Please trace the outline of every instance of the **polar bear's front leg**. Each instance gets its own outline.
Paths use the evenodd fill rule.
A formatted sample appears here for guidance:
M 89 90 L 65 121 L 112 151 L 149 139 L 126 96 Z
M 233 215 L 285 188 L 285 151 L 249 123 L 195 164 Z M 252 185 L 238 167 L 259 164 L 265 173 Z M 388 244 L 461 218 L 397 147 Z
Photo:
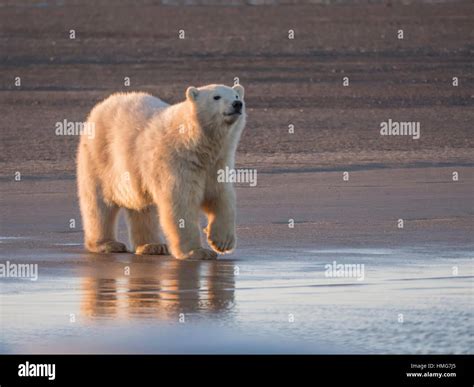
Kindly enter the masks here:
M 201 247 L 201 242 L 199 224 L 199 213 L 200 209 L 199 202 L 199 198 L 195 198 L 193 194 L 187 195 L 185 193 L 175 194 L 167 193 L 161 195 L 157 204 L 159 211 L 161 225 L 168 242 L 168 244 L 171 254 L 178 259 L 197 259 L 204 260 L 217 258 L 217 254 L 210 250 Z
M 222 186 L 213 196 L 204 201 L 204 209 L 208 217 L 208 225 L 205 230 L 208 240 L 209 245 L 216 251 L 220 253 L 229 253 L 236 247 L 235 222 L 235 193 L 233 189 L 230 185 Z

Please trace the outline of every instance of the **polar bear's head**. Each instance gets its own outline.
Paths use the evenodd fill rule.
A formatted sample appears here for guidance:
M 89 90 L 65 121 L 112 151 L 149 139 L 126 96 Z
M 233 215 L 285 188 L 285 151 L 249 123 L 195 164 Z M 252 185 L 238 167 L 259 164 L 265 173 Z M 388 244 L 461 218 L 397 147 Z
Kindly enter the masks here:
M 225 125 L 229 126 L 245 118 L 244 88 L 240 85 L 235 85 L 232 88 L 224 85 L 209 85 L 197 88 L 193 87 L 189 87 L 186 92 L 186 96 L 187 100 L 194 104 L 200 121 L 204 123 L 212 123 L 218 126 Z

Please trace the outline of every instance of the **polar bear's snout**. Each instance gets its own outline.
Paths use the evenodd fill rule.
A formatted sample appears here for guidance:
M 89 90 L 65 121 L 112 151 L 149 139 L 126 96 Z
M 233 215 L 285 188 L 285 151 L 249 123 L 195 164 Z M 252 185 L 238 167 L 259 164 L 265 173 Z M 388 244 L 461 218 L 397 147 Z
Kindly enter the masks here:
M 230 125 L 234 124 L 242 115 L 243 113 L 243 102 L 239 100 L 234 100 L 227 109 L 223 112 L 225 122 Z
M 234 107 L 234 113 L 240 115 L 242 110 L 242 107 L 243 105 L 241 101 L 235 101 L 232 104 L 233 109 Z
M 233 101 L 230 107 L 224 112 L 224 116 L 237 116 L 242 114 L 243 103 L 240 101 L 236 100 L 234 101 Z

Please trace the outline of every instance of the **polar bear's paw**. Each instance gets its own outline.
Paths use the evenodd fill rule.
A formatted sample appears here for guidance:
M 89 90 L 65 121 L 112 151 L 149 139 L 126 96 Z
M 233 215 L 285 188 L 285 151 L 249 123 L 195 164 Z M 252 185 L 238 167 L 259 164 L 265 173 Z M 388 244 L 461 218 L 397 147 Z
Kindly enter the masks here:
M 169 251 L 167 245 L 165 244 L 147 244 L 139 246 L 138 246 L 135 253 L 138 255 L 169 255 Z
M 126 253 L 127 249 L 126 245 L 120 242 L 116 241 L 110 241 L 103 243 L 96 246 L 94 250 L 99 253 Z
M 236 240 L 234 232 L 223 232 L 216 229 L 211 229 L 210 233 L 206 228 L 208 242 L 211 247 L 215 251 L 219 253 L 229 253 L 233 251 L 236 244 Z
M 217 259 L 217 253 L 209 249 L 203 248 L 199 248 L 192 251 L 182 259 L 193 260 L 213 260 Z

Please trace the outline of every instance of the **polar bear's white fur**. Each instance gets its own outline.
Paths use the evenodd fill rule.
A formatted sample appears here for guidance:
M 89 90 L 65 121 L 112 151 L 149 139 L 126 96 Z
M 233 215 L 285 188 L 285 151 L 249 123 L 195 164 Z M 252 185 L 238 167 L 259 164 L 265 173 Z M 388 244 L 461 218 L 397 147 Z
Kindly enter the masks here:
M 245 123 L 244 88 L 240 86 L 209 85 L 200 88 L 190 87 L 186 90 L 186 100 L 172 106 L 146 93 L 116 93 L 95 106 L 89 115 L 88 122 L 94 125 L 95 136 L 82 136 L 79 146 L 77 164 L 78 188 L 86 248 L 93 252 L 126 252 L 126 246 L 116 240 L 116 226 L 119 209 L 125 208 L 131 245 L 136 254 L 168 254 L 168 249 L 176 258 L 211 259 L 217 256 L 216 252 L 223 253 L 232 251 L 236 245 L 235 226 L 235 194 L 231 184 L 217 181 L 217 171 L 226 167 L 233 168 L 236 148 Z M 199 220 L 201 210 L 207 214 L 208 224 L 205 230 L 209 244 L 214 251 L 202 247 Z M 160 224 L 168 245 L 160 236 Z

